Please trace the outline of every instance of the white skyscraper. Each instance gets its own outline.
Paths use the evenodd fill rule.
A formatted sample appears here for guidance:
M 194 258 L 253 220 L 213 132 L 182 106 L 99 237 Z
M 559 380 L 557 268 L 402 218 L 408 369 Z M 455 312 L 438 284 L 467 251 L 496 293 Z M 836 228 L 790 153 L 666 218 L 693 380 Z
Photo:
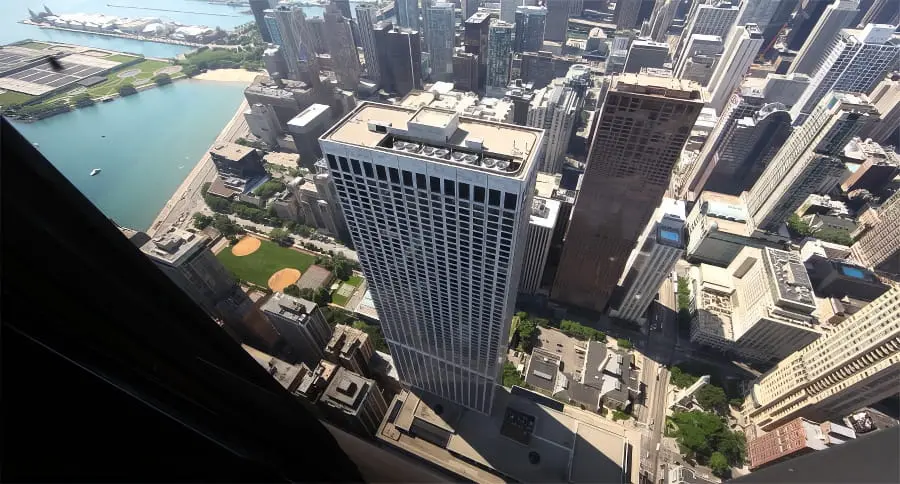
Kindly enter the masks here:
M 731 31 L 725 43 L 725 47 L 713 73 L 708 86 L 710 97 L 709 107 L 713 107 L 719 114 L 746 74 L 763 42 L 762 34 L 759 28 L 754 24 L 748 24 L 744 26 L 735 26 Z
M 797 54 L 794 61 L 789 68 L 788 73 L 798 73 L 813 75 L 816 67 L 825 55 L 828 48 L 841 30 L 849 26 L 858 11 L 859 0 L 836 0 L 833 4 L 827 6 Z
M 693 4 L 685 26 L 674 58 L 679 59 L 683 54 L 688 42 L 692 35 L 715 35 L 725 39 L 731 27 L 735 24 L 739 9 L 732 2 L 724 1 L 700 0 Z
M 573 88 L 567 86 L 564 78 L 554 79 L 551 84 L 534 92 L 534 96 L 529 107 L 527 117 L 527 126 L 545 129 L 545 148 L 542 155 L 539 159 L 539 171 L 547 173 L 560 173 L 562 169 L 563 159 L 569 144 L 576 118 L 579 114 L 583 100 Z
M 778 228 L 803 202 L 811 193 L 825 193 L 839 183 L 844 174 L 845 168 L 843 163 L 838 157 L 848 142 L 868 123 L 879 121 L 878 113 L 865 96 L 842 93 L 832 93 L 815 108 L 806 122 L 795 130 L 768 165 L 752 188 L 741 196 L 746 203 L 752 227 L 763 231 L 776 232 Z
M 654 214 L 630 256 L 620 283 L 624 290 L 624 294 L 617 307 L 610 312 L 612 316 L 639 323 L 645 323 L 644 314 L 658 291 L 664 279 L 668 277 L 674 265 L 683 256 L 685 245 L 685 202 L 663 197 L 661 205 Z
M 539 197 L 535 197 L 532 206 L 525 252 L 522 265 L 522 273 L 519 288 L 519 293 L 533 294 L 539 289 L 549 252 L 550 246 L 560 213 L 561 201 Z
M 486 90 L 488 95 L 502 97 L 509 83 L 511 57 L 513 45 L 514 24 L 500 20 L 492 19 L 490 23 L 487 53 L 487 69 Z
M 448 81 L 453 71 L 453 50 L 455 38 L 454 21 L 454 4 L 441 2 L 426 7 L 425 25 L 425 40 L 429 50 L 432 70 L 432 79 Z
M 900 35 L 894 34 L 895 26 L 887 25 L 869 24 L 863 29 L 844 29 L 833 39 L 829 49 L 818 65 L 808 87 L 792 109 L 791 113 L 796 122 L 803 122 L 819 101 L 832 91 L 868 93 L 881 81 L 888 70 L 895 66 L 900 55 Z
M 417 110 L 407 107 L 363 103 L 320 138 L 352 237 L 400 377 L 402 382 L 483 413 L 489 413 L 508 338 L 509 324 L 519 283 L 537 170 L 537 160 L 543 144 L 543 130 L 463 117 L 455 112 L 426 107 Z

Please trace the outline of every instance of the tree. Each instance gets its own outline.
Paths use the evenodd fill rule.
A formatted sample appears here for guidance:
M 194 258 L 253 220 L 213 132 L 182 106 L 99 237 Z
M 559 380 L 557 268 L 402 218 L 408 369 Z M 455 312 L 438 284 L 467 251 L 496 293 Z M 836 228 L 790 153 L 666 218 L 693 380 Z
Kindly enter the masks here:
M 515 316 L 519 318 L 520 320 L 524 320 L 528 319 L 528 313 L 523 311 L 520 311 L 516 313 L 515 312 Z
M 812 236 L 824 241 L 848 246 L 852 245 L 853 241 L 849 231 L 831 228 L 824 228 L 815 232 Z
M 520 386 L 520 387 L 524 385 L 524 381 L 522 377 L 516 368 L 513 364 L 507 361 L 503 366 L 503 386 L 508 387 L 516 386 Z
M 736 408 L 739 408 L 743 406 L 744 400 L 741 398 L 731 398 L 733 399 L 729 400 L 729 405 Z
M 305 287 L 307 288 L 300 288 L 299 291 L 299 296 L 297 296 L 310 301 L 313 301 L 315 296 L 315 292 L 316 291 L 311 288 Z
M 719 477 L 725 477 L 730 470 L 730 466 L 726 457 L 722 453 L 718 452 L 713 452 L 709 460 L 709 466 L 712 470 L 715 475 Z
M 517 327 L 517 331 L 519 338 L 519 348 L 526 352 L 530 352 L 533 348 L 535 338 L 537 334 L 537 325 L 534 321 L 526 319 L 520 319 Z
M 707 410 L 721 409 L 725 406 L 727 399 L 725 392 L 722 388 L 711 384 L 707 384 L 702 387 L 696 392 L 695 397 L 700 406 Z
M 380 326 L 366 324 L 366 323 L 357 320 L 352 323 L 352 327 L 363 331 L 368 335 L 375 349 L 389 354 L 389 348 L 384 339 Z
M 291 284 L 284 288 L 283 293 L 294 297 L 301 297 L 300 294 L 300 290 L 297 285 Z
M 332 259 L 332 271 L 339 280 L 346 281 L 352 276 L 352 267 L 343 255 L 341 255 Z
M 800 216 L 795 213 L 790 215 L 787 223 L 788 229 L 792 232 L 797 236 L 803 237 L 812 235 L 813 231 L 810 227 L 808 223 L 803 220 Z
M 70 101 L 74 105 L 78 107 L 84 107 L 94 105 L 95 103 L 91 96 L 85 92 L 72 97 Z
M 204 196 L 204 200 L 211 210 L 218 213 L 232 213 L 232 204 L 230 201 L 214 195 L 206 194 Z
M 564 334 L 583 340 L 594 340 L 603 342 L 606 341 L 606 337 L 605 333 L 583 325 L 574 321 L 568 320 L 563 320 L 560 324 L 559 328 Z
M 277 193 L 282 191 L 285 189 L 285 185 L 281 181 L 275 180 L 269 180 L 258 187 L 254 192 L 254 193 L 261 198 L 266 199 L 270 198 Z
M 244 229 L 224 215 L 216 214 L 213 218 L 212 225 L 225 237 L 229 238 L 234 237 L 239 234 L 244 233 Z
M 670 370 L 670 382 L 674 385 L 679 388 L 686 388 L 694 384 L 699 378 L 699 377 L 683 372 L 679 367 L 673 366 Z
M 688 412 L 676 412 L 671 419 L 676 426 L 675 437 L 681 451 L 686 457 L 697 460 L 701 463 L 709 462 L 714 452 L 722 454 L 731 466 L 742 466 L 746 455 L 746 441 L 743 433 L 731 431 L 726 425 L 724 419 L 712 413 L 695 410 Z
M 677 285 L 678 286 L 677 290 L 678 296 L 677 300 L 679 309 L 690 309 L 690 287 L 688 279 L 683 277 L 679 277 Z
M 617 339 L 617 344 L 619 348 L 626 349 L 631 349 L 633 348 L 633 344 L 629 340 L 621 338 Z
M 327 306 L 331 301 L 331 293 L 327 288 L 321 287 L 315 290 L 312 300 L 319 306 Z
M 170 84 L 172 80 L 169 74 L 165 73 L 160 73 L 152 78 L 152 81 L 159 86 Z
M 200 74 L 200 69 L 196 65 L 190 64 L 192 65 L 187 65 L 182 67 L 182 72 L 186 77 L 191 78 L 199 74 Z
M 270 239 L 275 242 L 282 246 L 288 246 L 292 245 L 293 241 L 289 234 L 283 229 L 279 228 L 275 228 L 270 231 L 269 236 Z
M 612 414 L 612 419 L 615 421 L 622 420 L 626 420 L 630 418 L 632 416 L 628 413 L 620 410 L 614 410 Z
M 133 84 L 126 82 L 119 86 L 117 90 L 118 94 L 123 97 L 138 93 Z
M 198 212 L 193 215 L 194 222 L 193 223 L 194 227 L 201 230 L 212 224 L 214 218 L 203 214 Z

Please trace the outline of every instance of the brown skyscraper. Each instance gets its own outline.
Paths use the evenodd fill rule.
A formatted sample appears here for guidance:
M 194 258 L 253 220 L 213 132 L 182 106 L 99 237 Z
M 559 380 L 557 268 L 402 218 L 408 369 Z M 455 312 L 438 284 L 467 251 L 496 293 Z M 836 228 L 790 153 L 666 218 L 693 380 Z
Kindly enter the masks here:
M 698 83 L 645 74 L 624 74 L 613 79 L 593 135 L 581 190 L 577 199 L 552 293 L 553 300 L 597 311 L 604 310 L 627 261 L 628 256 L 665 192 L 674 165 L 707 96 Z

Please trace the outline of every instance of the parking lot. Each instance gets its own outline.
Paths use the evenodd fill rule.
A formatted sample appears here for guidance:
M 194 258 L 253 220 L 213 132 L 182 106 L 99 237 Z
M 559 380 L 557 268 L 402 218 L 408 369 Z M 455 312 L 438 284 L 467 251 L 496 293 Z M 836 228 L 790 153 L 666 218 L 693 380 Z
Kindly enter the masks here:
M 42 63 L 5 76 L 0 79 L 0 88 L 7 89 L 32 95 L 40 95 L 105 71 L 119 65 L 119 62 L 105 60 L 78 54 L 73 54 L 64 57 L 58 61 L 63 69 L 57 71 L 52 68 L 49 63 Z

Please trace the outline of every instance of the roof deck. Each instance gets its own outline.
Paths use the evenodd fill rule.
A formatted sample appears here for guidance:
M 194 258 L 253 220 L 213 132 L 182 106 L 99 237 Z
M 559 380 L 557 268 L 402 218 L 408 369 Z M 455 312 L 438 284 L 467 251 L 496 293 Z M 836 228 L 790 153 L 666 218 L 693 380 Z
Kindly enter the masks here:
M 457 112 L 429 107 L 416 108 L 370 103 L 363 103 L 319 139 L 355 146 L 392 152 L 400 151 L 405 155 L 439 163 L 523 179 L 529 171 L 529 165 L 533 165 L 543 136 L 543 130 L 460 116 Z

